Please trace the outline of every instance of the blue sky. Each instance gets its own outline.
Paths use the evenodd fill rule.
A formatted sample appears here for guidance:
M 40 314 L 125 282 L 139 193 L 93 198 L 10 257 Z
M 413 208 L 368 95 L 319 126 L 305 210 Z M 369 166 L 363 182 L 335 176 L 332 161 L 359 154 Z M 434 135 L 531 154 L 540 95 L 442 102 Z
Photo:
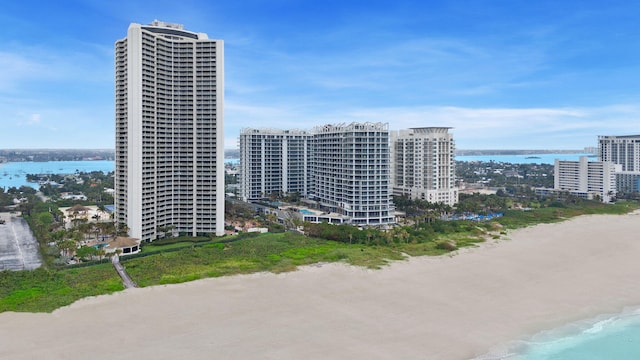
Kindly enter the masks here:
M 186 29 L 225 40 L 225 148 L 235 148 L 241 127 L 307 128 L 328 123 L 387 122 L 391 129 L 428 126 L 450 126 L 460 149 L 576 149 L 597 145 L 597 135 L 640 134 L 640 27 L 636 18 L 640 11 L 640 1 L 543 0 L 349 1 L 234 0 L 128 1 L 81 0 L 37 1 L 6 2 L 0 14 L 0 148 L 112 148 L 114 143 L 113 46 L 116 40 L 124 37 L 131 21 L 146 24 L 155 19 L 184 24 Z

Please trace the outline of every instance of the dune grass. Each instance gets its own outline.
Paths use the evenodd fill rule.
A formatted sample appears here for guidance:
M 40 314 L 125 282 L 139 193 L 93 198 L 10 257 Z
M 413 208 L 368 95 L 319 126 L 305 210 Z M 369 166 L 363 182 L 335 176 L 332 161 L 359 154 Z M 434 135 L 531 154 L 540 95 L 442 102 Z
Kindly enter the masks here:
M 587 207 L 552 207 L 527 211 L 511 210 L 494 223 L 474 226 L 465 226 L 457 232 L 440 234 L 430 241 L 397 243 L 374 245 L 350 244 L 307 237 L 292 233 L 281 233 L 218 239 L 172 239 L 144 245 L 141 256 L 121 257 L 121 261 L 134 281 L 140 286 L 180 283 L 205 278 L 267 271 L 277 273 L 295 270 L 299 266 L 327 262 L 341 262 L 352 265 L 376 269 L 407 256 L 443 255 L 462 247 L 473 246 L 487 238 L 500 238 L 506 230 L 540 223 L 557 222 L 574 216 L 586 214 L 622 214 L 640 208 L 640 204 L 632 202 L 601 206 L 594 203 Z M 124 289 L 121 281 L 110 263 L 64 269 L 38 269 L 31 271 L 0 271 L 0 311 L 49 312 L 85 297 L 112 293 Z
M 322 262 L 330 262 L 343 261 L 352 265 L 378 268 L 388 263 L 389 260 L 398 260 L 403 258 L 401 252 L 390 247 L 353 245 L 306 237 L 292 233 L 278 233 L 246 238 L 231 243 L 211 243 L 203 246 L 186 248 L 179 251 L 164 252 L 151 256 L 129 259 L 123 258 L 123 263 L 131 277 L 141 286 L 148 286 L 160 284 L 177 283 L 202 278 L 267 271 L 276 273 L 295 270 L 299 266 Z M 159 250 L 162 246 L 154 246 L 155 250 Z
M 101 264 L 93 266 L 80 268 L 60 270 L 49 270 L 42 268 L 30 271 L 8 271 L 0 272 L 0 312 L 11 311 L 40 312 L 50 312 L 58 308 L 72 303 L 79 299 L 86 297 L 112 293 L 124 289 L 121 280 L 110 264 Z
M 581 204 L 563 207 L 549 207 L 537 209 L 531 211 L 513 210 L 506 211 L 504 216 L 495 220 L 507 228 L 512 229 L 543 223 L 550 223 L 562 221 L 575 216 L 594 214 L 625 214 L 640 208 L 640 203 L 636 202 L 621 202 L 614 204 L 606 204 L 595 202 L 589 202 L 588 205 Z

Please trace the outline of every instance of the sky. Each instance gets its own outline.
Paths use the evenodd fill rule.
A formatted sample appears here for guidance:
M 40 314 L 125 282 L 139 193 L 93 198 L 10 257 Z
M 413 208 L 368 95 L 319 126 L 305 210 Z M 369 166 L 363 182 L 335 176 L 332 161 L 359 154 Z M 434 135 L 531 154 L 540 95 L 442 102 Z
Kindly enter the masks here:
M 640 1 L 546 0 L 388 0 L 221 0 L 139 1 L 111 0 L 27 0 L 4 2 L 0 20 L 0 148 L 113 148 L 115 143 L 114 106 L 114 41 L 125 37 L 130 23 L 148 24 L 155 19 L 184 25 L 187 30 L 207 33 L 210 38 L 225 40 L 225 148 L 236 148 L 240 128 L 310 129 L 325 124 L 360 122 L 387 122 L 391 130 L 430 126 L 450 126 L 458 149 L 578 149 L 597 145 L 597 135 L 640 135 L 640 26 L 637 19 Z

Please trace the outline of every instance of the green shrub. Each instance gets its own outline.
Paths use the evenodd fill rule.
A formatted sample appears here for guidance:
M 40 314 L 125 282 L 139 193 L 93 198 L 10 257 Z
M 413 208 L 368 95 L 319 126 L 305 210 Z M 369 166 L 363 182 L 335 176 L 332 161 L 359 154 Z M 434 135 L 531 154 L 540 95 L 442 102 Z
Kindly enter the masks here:
M 449 251 L 454 251 L 458 249 L 454 240 L 441 240 L 436 242 L 436 248 Z

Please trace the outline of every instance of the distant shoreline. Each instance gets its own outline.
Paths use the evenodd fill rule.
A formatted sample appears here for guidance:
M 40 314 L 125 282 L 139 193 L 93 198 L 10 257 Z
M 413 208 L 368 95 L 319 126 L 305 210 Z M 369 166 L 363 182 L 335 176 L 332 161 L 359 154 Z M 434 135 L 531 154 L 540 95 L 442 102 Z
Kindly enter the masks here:
M 583 153 L 587 152 L 583 149 L 579 150 L 550 150 L 544 149 L 545 150 L 536 149 L 523 149 L 519 150 L 515 149 L 505 150 L 497 150 L 485 149 L 481 150 L 477 149 L 457 149 L 456 152 L 456 156 L 483 155 L 523 155 L 546 154 L 572 154 Z
M 0 163 L 7 162 L 32 162 L 55 161 L 76 161 L 97 159 L 114 161 L 116 152 L 112 149 L 0 149 Z M 456 149 L 456 156 L 508 155 L 561 154 L 569 154 L 586 153 L 585 149 L 578 150 L 538 149 Z M 225 159 L 238 159 L 240 156 L 238 149 L 225 149 Z

